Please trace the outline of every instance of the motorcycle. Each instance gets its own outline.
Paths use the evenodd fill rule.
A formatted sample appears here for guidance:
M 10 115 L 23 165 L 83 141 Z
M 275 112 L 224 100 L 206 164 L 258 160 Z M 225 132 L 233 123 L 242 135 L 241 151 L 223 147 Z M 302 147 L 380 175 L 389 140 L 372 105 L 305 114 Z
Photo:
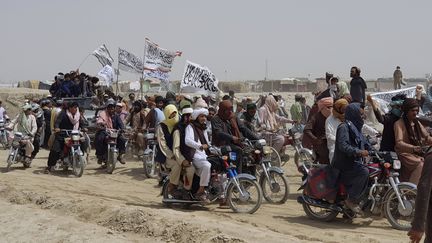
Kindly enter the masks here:
M 280 167 L 272 166 L 272 160 L 273 148 L 270 146 L 266 146 L 266 142 L 263 138 L 254 142 L 247 139 L 243 140 L 243 160 L 246 161 L 242 164 L 246 166 L 248 172 L 253 167 L 259 178 L 259 184 L 262 190 L 264 199 L 271 203 L 282 204 L 287 201 L 289 193 L 288 181 L 284 175 L 284 171 Z
M 106 165 L 106 169 L 107 173 L 112 174 L 116 166 L 117 158 L 119 153 L 117 147 L 117 139 L 119 134 L 119 130 L 114 129 L 110 129 L 106 128 L 107 135 L 106 139 L 108 150 L 107 148 Z
M 395 152 L 381 152 L 373 151 L 370 160 L 366 165 L 369 171 L 369 178 L 367 192 L 367 200 L 362 200 L 359 205 L 366 214 L 379 215 L 384 215 L 393 228 L 400 230 L 409 230 L 411 227 L 411 222 L 414 216 L 415 199 L 417 191 L 416 185 L 408 182 L 400 182 L 398 170 L 402 167 Z M 303 194 L 296 199 L 302 205 L 305 212 L 309 218 L 322 221 L 330 221 L 336 218 L 339 213 L 352 218 L 356 215 L 352 211 L 345 206 L 344 201 L 347 197 L 345 189 L 341 183 L 339 183 L 337 194 L 334 202 L 330 202 L 323 199 L 314 198 L 312 195 L 308 195 L 307 190 L 303 190 Z M 310 181 L 310 177 L 308 177 L 304 185 L 301 186 L 299 190 L 305 188 Z
M 315 156 L 312 150 L 303 147 L 302 142 L 302 134 L 296 131 L 298 130 L 292 128 L 288 130 L 289 139 L 288 137 L 288 144 L 292 146 L 295 150 L 294 161 L 299 171 L 304 172 L 307 174 L 309 171 L 309 169 L 316 165 L 315 158 Z
M 207 189 L 208 193 L 208 198 L 210 202 L 214 202 L 218 199 L 224 201 L 225 199 L 232 211 L 238 213 L 248 213 L 252 214 L 258 210 L 262 202 L 262 192 L 260 187 L 256 181 L 255 177 L 249 174 L 237 174 L 236 167 L 233 163 L 236 159 L 236 154 L 229 149 L 231 148 L 226 146 L 221 148 L 211 147 L 210 152 L 214 155 L 207 158 L 212 163 L 212 173 L 209 185 Z M 161 195 L 163 196 L 162 203 L 165 205 L 175 204 L 192 205 L 204 205 L 205 203 L 196 199 L 192 195 L 187 199 L 180 198 L 182 199 L 175 198 L 168 193 L 169 176 L 164 179 Z M 199 177 L 195 175 L 193 183 L 192 192 L 195 193 L 198 189 Z M 213 165 L 222 164 L 220 171 L 214 170 Z M 183 184 L 182 178 L 178 187 L 181 191 Z
M 64 171 L 68 171 L 69 167 L 71 167 L 74 175 L 77 177 L 81 177 L 86 166 L 87 162 L 84 153 L 81 149 L 81 143 L 85 143 L 85 138 L 81 136 L 79 130 L 60 130 L 60 132 L 63 132 L 68 136 L 64 138 L 64 144 L 63 153 L 61 159 L 56 163 L 55 169 L 63 168 Z
M 157 176 L 159 171 L 158 166 L 161 166 L 156 163 L 155 158 L 157 151 L 157 141 L 155 136 L 154 129 L 152 130 L 148 130 L 146 134 L 145 132 L 144 138 L 146 141 L 147 147 L 144 152 L 143 160 L 143 164 L 144 172 L 147 178 L 153 178 Z
M 25 145 L 24 141 L 25 141 L 30 138 L 26 136 L 19 132 L 15 132 L 13 138 L 9 153 L 7 160 L 7 164 L 6 171 L 9 171 L 11 166 L 14 164 L 19 163 L 23 163 L 24 168 L 29 168 L 31 164 L 31 160 L 27 159 L 26 160 L 25 151 Z
M 5 150 L 9 148 L 8 132 L 6 128 L 6 124 L 5 120 L 1 119 L 0 120 L 0 143 L 3 147 Z

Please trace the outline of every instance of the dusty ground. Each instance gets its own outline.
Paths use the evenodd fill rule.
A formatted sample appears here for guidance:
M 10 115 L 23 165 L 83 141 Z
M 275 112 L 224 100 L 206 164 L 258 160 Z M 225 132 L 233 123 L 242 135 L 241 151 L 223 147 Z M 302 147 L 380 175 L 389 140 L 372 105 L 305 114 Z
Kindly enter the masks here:
M 215 204 L 205 208 L 195 207 L 188 209 L 163 207 L 156 180 L 144 178 L 141 162 L 132 161 L 120 166 L 110 175 L 99 169 L 93 156 L 82 177 L 77 179 L 70 173 L 58 171 L 50 175 L 42 174 L 46 163 L 48 152 L 42 151 L 29 169 L 23 169 L 21 165 L 14 165 L 10 172 L 4 172 L 7 151 L 1 150 L 0 155 L 1 160 L 0 167 L 0 242 L 358 242 L 407 242 L 406 233 L 392 229 L 385 219 L 356 219 L 352 222 L 344 221 L 341 217 L 330 223 L 321 223 L 308 219 L 296 200 L 300 177 L 295 173 L 290 161 L 286 167 L 291 193 L 288 201 L 283 205 L 271 205 L 266 203 L 253 215 L 236 214 L 227 209 L 219 209 Z

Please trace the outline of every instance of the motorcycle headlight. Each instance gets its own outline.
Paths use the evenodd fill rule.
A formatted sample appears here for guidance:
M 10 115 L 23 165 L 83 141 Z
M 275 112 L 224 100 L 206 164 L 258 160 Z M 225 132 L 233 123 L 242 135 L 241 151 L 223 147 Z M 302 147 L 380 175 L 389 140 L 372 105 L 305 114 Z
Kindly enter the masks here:
M 272 152 L 272 150 L 270 146 L 264 146 L 263 149 L 263 153 L 267 155 L 267 154 L 271 154 Z
M 80 136 L 78 135 L 72 135 L 72 140 L 75 141 L 79 141 L 80 140 Z
M 398 170 L 401 168 L 401 164 L 400 160 L 394 160 L 393 163 L 393 169 Z

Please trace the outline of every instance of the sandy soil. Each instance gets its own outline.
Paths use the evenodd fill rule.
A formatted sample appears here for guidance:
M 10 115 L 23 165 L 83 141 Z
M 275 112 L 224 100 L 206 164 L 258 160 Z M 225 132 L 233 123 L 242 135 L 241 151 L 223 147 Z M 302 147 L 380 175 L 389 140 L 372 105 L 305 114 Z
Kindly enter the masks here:
M 325 223 L 313 221 L 307 218 L 301 207 L 296 201 L 300 179 L 290 161 L 285 167 L 290 185 L 291 194 L 287 203 L 280 205 L 263 204 L 259 210 L 253 215 L 236 214 L 227 209 L 220 209 L 215 205 L 185 209 L 177 207 L 165 208 L 161 203 L 160 190 L 155 179 L 146 179 L 140 162 L 131 160 L 125 165 L 119 166 L 111 176 L 99 169 L 93 155 L 82 177 L 77 179 L 69 172 L 57 171 L 50 175 L 42 174 L 47 159 L 48 151 L 42 151 L 34 161 L 31 168 L 23 169 L 21 164 L 14 165 L 10 172 L 5 173 L 4 169 L 7 152 L 2 150 L 0 154 L 1 161 L 0 168 L 0 229 L 1 241 L 14 242 L 359 242 L 407 242 L 406 233 L 392 229 L 385 219 L 354 219 L 352 223 L 339 217 L 335 222 Z

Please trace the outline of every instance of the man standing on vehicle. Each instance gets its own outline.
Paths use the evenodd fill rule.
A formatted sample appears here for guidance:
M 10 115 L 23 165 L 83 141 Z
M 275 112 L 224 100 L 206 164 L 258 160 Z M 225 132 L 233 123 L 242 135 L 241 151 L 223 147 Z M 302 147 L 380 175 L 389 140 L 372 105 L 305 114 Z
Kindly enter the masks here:
M 355 67 L 352 67 L 350 73 L 350 77 L 352 77 L 352 79 L 350 83 L 350 94 L 352 98 L 352 102 L 356 102 L 361 103 L 364 105 L 366 100 L 366 95 L 365 91 L 367 87 L 366 83 L 362 77 L 360 77 L 361 70 L 357 67 L 353 66 Z
M 403 76 L 399 66 L 397 66 L 396 69 L 393 74 L 394 83 L 394 87 L 395 91 L 397 89 L 401 89 L 401 83 L 402 85 L 406 85 L 403 81 Z
M 95 136 L 95 143 L 96 155 L 98 159 L 98 164 L 102 164 L 102 162 L 106 161 L 107 147 L 106 138 L 108 135 L 106 129 L 111 129 L 122 130 L 124 129 L 124 125 L 121 120 L 119 116 L 115 113 L 115 109 L 116 103 L 113 99 L 109 99 L 106 104 L 106 109 L 100 112 L 99 113 L 97 119 L 96 124 L 104 129 L 98 131 Z M 125 140 L 120 134 L 117 138 L 117 147 L 119 151 L 119 154 L 117 159 L 121 164 L 125 164 L 124 156 L 125 152 Z

